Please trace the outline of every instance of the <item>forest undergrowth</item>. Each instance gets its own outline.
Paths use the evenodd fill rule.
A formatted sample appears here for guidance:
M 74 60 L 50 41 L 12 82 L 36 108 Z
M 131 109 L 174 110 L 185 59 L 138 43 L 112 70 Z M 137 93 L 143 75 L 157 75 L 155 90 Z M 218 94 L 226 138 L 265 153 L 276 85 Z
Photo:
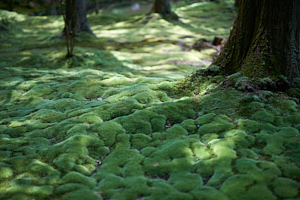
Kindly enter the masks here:
M 0 9 L 0 199 L 83 199 L 87 200 L 106 199 L 135 199 L 152 200 L 164 199 L 247 200 L 300 199 L 300 149 L 299 145 L 300 117 L 299 99 L 291 97 L 283 92 L 276 92 L 268 89 L 274 84 L 268 77 L 254 81 L 238 73 L 229 76 L 211 75 L 190 76 L 197 70 L 204 69 L 217 72 L 218 66 L 207 67 L 218 52 L 217 46 L 210 46 L 195 50 L 192 46 L 201 39 L 211 42 L 216 37 L 227 37 L 237 12 L 232 2 L 224 1 L 224 3 L 202 2 L 175 8 L 180 21 L 168 21 L 155 14 L 147 16 L 130 16 L 103 14 L 92 14 L 87 17 L 96 37 L 83 32 L 76 38 L 75 55 L 72 59 L 65 59 L 66 51 L 65 40 L 59 38 L 63 25 L 63 19 L 58 16 L 31 17 Z

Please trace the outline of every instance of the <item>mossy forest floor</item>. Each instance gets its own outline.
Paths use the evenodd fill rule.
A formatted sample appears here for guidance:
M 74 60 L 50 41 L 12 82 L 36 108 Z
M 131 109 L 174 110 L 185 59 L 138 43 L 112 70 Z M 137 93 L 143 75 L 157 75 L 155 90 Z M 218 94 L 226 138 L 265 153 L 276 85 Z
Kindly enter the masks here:
M 238 74 L 226 77 L 216 76 L 181 79 L 201 68 L 217 54 L 217 50 L 211 48 L 200 51 L 191 50 L 190 46 L 198 39 L 204 38 L 211 42 L 215 36 L 227 37 L 236 15 L 233 2 L 225 3 L 202 2 L 180 7 L 174 11 L 180 16 L 180 21 L 167 21 L 155 14 L 150 16 L 88 15 L 89 22 L 97 38 L 85 33 L 81 34 L 77 39 L 74 59 L 65 60 L 66 49 L 64 40 L 57 38 L 64 26 L 60 16 L 30 17 L 1 10 L 0 53 L 0 199 L 26 200 L 31 199 L 82 199 L 86 200 L 107 199 L 179 200 L 202 199 L 208 200 L 247 199 L 255 200 L 300 199 L 299 187 L 300 173 L 300 111 L 297 99 L 292 99 L 283 93 L 276 93 L 261 88 L 252 90 L 248 78 Z

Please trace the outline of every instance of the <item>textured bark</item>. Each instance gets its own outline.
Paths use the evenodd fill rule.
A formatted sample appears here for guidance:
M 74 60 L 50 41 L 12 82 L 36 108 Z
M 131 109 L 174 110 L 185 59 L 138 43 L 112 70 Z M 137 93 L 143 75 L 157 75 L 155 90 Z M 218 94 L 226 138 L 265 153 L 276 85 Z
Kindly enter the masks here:
M 300 53 L 300 0 L 294 0 L 284 1 L 280 0 L 242 0 L 237 17 L 227 43 L 219 56 L 212 64 L 220 66 L 223 74 L 231 74 L 238 71 L 250 77 L 264 77 L 269 76 L 276 79 L 280 75 L 287 76 L 291 82 L 295 78 L 299 77 L 300 71 L 299 65 Z
M 171 16 L 173 18 L 178 18 L 175 13 L 172 12 L 170 4 L 170 0 L 154 0 L 154 2 L 150 13 L 158 13 L 162 15 L 164 17 Z
M 87 20 L 86 13 L 86 6 L 87 8 L 86 0 L 77 0 L 77 5 L 78 3 L 77 10 L 77 21 L 79 22 L 78 26 L 78 30 L 77 31 L 79 32 L 84 31 L 88 32 L 93 35 L 94 35 L 91 29 Z
M 66 20 L 69 27 L 69 29 L 71 32 L 75 30 L 75 29 L 77 25 L 77 33 L 81 32 L 82 31 L 86 31 L 93 35 L 94 35 L 91 29 L 87 20 L 86 13 L 86 0 L 66 0 Z M 66 26 L 63 31 L 66 35 L 65 30 L 66 32 Z

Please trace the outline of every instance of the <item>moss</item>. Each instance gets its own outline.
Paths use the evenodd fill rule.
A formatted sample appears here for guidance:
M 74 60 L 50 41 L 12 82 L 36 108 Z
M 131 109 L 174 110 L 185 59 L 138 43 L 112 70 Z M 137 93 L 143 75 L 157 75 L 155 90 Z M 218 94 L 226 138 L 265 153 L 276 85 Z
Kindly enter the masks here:
M 274 188 L 274 193 L 280 197 L 281 198 L 292 198 L 296 196 L 297 196 L 299 187 L 300 187 L 299 183 L 296 182 L 286 178 L 277 178 L 273 181 L 272 185 Z
M 213 122 L 206 124 L 202 125 L 198 130 L 198 134 L 203 135 L 209 133 L 221 133 L 227 130 L 229 130 L 235 127 L 235 125 L 231 123 L 225 121 L 221 122 L 213 121 Z
M 151 119 L 151 123 L 152 129 L 154 132 L 160 132 L 164 130 L 165 129 L 166 121 L 166 116 L 162 115 L 159 115 Z
M 257 165 L 258 161 L 251 159 L 246 158 L 242 158 L 238 160 L 237 160 L 235 165 L 234 168 L 239 172 L 237 173 L 244 174 L 253 174 L 263 171 Z
M 239 149 L 238 154 L 239 155 L 245 156 L 245 157 L 253 159 L 258 159 L 258 156 L 253 150 L 249 149 Z
M 75 191 L 81 189 L 89 187 L 83 184 L 77 183 L 67 183 L 62 185 L 61 185 L 57 187 L 56 186 L 55 193 L 57 195 L 65 194 L 66 193 Z
M 149 140 L 150 142 L 152 138 L 144 134 L 139 133 L 134 135 L 133 134 L 131 141 L 132 148 L 142 149 L 143 148 L 147 146 L 149 142 Z
M 201 140 L 206 143 L 214 139 L 220 138 L 219 137 L 219 135 L 214 133 L 212 134 L 206 133 L 208 134 L 203 134 L 205 135 L 201 136 Z
M 96 180 L 92 178 L 85 176 L 77 172 L 69 172 L 59 180 L 58 179 L 58 184 L 71 183 L 80 183 L 87 186 L 87 187 L 92 188 L 96 185 Z
M 147 148 L 143 148 L 141 151 L 142 155 L 144 155 L 146 157 L 150 156 L 155 150 L 157 148 L 151 147 L 145 147 Z
M 188 170 L 191 167 L 192 163 L 191 163 L 189 158 L 192 156 L 192 152 L 189 148 L 190 144 L 190 140 L 182 140 L 174 139 L 158 149 L 152 153 L 150 157 L 145 158 L 144 164 L 144 168 L 145 172 L 152 176 L 155 176 L 168 177 L 170 172 L 175 172 Z
M 10 165 L 3 165 L 1 166 L 0 164 L 0 178 L 1 180 L 6 179 L 12 176 L 13 174 L 13 170 L 8 166 Z
M 85 198 L 83 199 L 92 200 L 102 200 L 101 194 L 98 194 L 93 191 L 94 190 L 86 189 L 80 189 L 78 190 L 77 190 L 71 193 L 67 194 L 62 197 L 62 199 L 69 200 L 79 200 Z
M 250 117 L 255 120 L 260 121 L 271 123 L 274 121 L 274 115 L 268 112 L 264 111 L 259 111 L 255 113 Z
M 277 199 L 268 188 L 266 185 L 262 184 L 256 184 L 254 179 L 251 176 L 247 175 L 234 175 L 227 179 L 222 185 L 220 189 L 223 192 L 231 199 L 273 199 Z
M 175 173 L 177 174 L 172 174 L 168 180 L 168 181 L 170 184 L 171 185 L 179 191 L 184 192 L 188 192 L 198 187 L 203 185 L 202 177 L 197 174 L 185 173 Z
M 271 132 L 275 132 L 281 130 L 279 128 L 269 123 L 259 123 L 259 129 Z
M 122 134 L 126 132 L 125 131 L 121 125 L 111 121 L 107 122 L 101 123 L 97 123 L 92 126 L 91 125 L 91 130 L 92 130 L 98 133 L 100 138 L 103 140 L 106 146 L 110 146 L 114 144 L 116 139 L 116 137 L 118 134 Z
M 66 115 L 60 112 L 59 112 L 52 110 L 44 109 L 42 109 L 32 114 L 31 115 L 31 119 L 40 121 L 41 122 L 49 122 L 47 123 L 57 122 L 62 120 L 66 118 Z
M 190 102 L 185 103 L 183 102 L 178 103 L 166 102 L 168 103 L 164 103 L 159 106 L 153 108 L 154 112 L 159 113 L 157 114 L 162 114 L 166 116 L 168 121 L 172 124 L 173 123 L 180 123 L 184 120 L 188 118 L 191 118 L 195 116 L 195 112 L 192 108 L 188 108 L 192 106 L 190 106 Z
M 232 141 L 233 145 L 234 148 L 237 149 L 248 147 L 254 144 L 255 139 L 254 136 L 248 135 L 243 131 L 232 129 L 224 134 L 228 141 Z
M 186 119 L 188 120 L 185 120 L 181 123 L 182 127 L 188 131 L 188 133 L 192 134 L 196 132 L 197 127 L 195 123 L 195 120 L 191 119 Z
M 125 183 L 124 179 L 118 176 L 114 175 L 109 175 L 107 176 L 101 181 L 99 183 L 96 189 L 96 190 L 101 192 L 102 191 L 103 191 L 111 189 L 115 189 L 125 187 Z
M 87 123 L 92 123 L 90 124 L 102 122 L 104 121 L 99 117 L 96 115 L 92 113 L 88 113 L 81 115 L 77 120 L 78 122 Z
M 136 133 L 151 134 L 152 132 L 152 123 L 156 130 L 157 129 L 162 129 L 162 123 L 164 123 L 164 117 L 153 112 L 148 110 L 140 110 L 142 111 L 137 111 L 131 115 L 124 117 L 120 118 L 121 123 L 128 133 Z
M 196 157 L 200 160 L 207 159 L 210 157 L 210 153 L 209 150 L 206 145 L 202 143 L 198 141 L 196 142 L 191 143 L 190 147 L 195 157 Z
M 210 114 L 206 114 L 197 118 L 195 122 L 197 126 L 198 125 L 201 125 L 206 124 L 210 122 L 212 122 L 213 118 L 217 115 L 214 113 L 208 113 Z
M 283 110 L 287 114 L 295 112 L 297 112 L 297 103 L 295 101 L 289 100 L 285 100 L 280 103 L 281 110 Z
M 167 129 L 165 133 L 166 134 L 162 134 L 163 139 L 167 139 L 165 138 L 172 139 L 180 139 L 184 138 L 184 136 L 188 135 L 188 133 L 183 127 L 178 124 L 176 124 L 170 128 Z
M 178 26 L 154 16 L 147 24 L 131 22 L 136 19 L 114 15 L 90 15 L 89 20 L 98 39 L 84 34 L 77 38 L 74 59 L 64 60 L 64 42 L 55 37 L 59 32 L 63 23 L 61 18 L 51 16 L 37 17 L 28 17 L 11 12 L 0 12 L 3 17 L 16 17 L 9 22 L 8 32 L 0 32 L 1 45 L 0 78 L 0 180 L 0 199 L 191 199 L 271 199 L 298 198 L 297 183 L 299 176 L 299 107 L 284 94 L 260 90 L 246 77 L 238 73 L 228 77 L 214 76 L 220 69 L 214 65 L 203 71 L 209 76 L 189 76 L 178 83 L 179 79 L 199 69 L 199 58 L 211 60 L 212 49 L 196 52 L 187 48 L 200 35 L 211 41 L 214 32 L 225 37 L 230 31 L 221 27 L 230 26 L 229 18 L 235 18 L 232 9 L 224 9 L 232 3 L 224 1 L 220 3 L 202 2 L 180 7 L 176 11 L 190 27 Z M 275 87 L 273 82 L 267 78 L 253 82 L 263 88 Z M 245 93 L 240 91 L 255 89 L 256 93 Z M 199 13 L 208 18 L 199 18 Z
M 99 147 L 96 151 L 98 155 L 102 157 L 103 156 L 105 156 L 110 153 L 110 149 L 107 147 Z
M 242 130 L 246 131 L 246 133 L 253 133 L 259 131 L 259 128 L 258 123 L 252 120 L 248 120 L 240 119 L 238 121 L 238 128 Z
M 201 199 L 218 200 L 229 200 L 229 198 L 223 193 L 216 189 L 212 187 L 200 187 L 196 189 L 192 191 L 191 190 L 191 194 L 195 197 L 193 198 Z

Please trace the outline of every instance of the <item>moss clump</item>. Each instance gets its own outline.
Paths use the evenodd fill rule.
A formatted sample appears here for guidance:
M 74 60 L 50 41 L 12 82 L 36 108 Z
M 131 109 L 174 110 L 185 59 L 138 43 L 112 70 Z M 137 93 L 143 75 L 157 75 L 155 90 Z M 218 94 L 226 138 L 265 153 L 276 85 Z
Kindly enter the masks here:
M 178 124 L 176 124 L 170 128 L 166 130 L 166 132 L 162 135 L 164 139 L 180 139 L 184 138 L 184 136 L 188 135 L 188 133 L 183 127 Z
M 132 148 L 141 149 L 145 147 L 147 147 L 148 143 L 150 142 L 152 138 L 144 134 L 139 133 L 134 135 L 133 134 L 131 141 Z
M 195 121 L 196 125 L 201 125 L 199 126 L 212 122 L 214 118 L 216 115 L 215 113 L 208 113 L 210 114 L 206 114 L 197 118 Z
M 64 195 L 62 198 L 66 200 L 78 200 L 82 199 L 91 200 L 102 200 L 101 194 L 98 194 L 92 190 L 88 189 L 79 189 L 71 193 Z
M 216 119 L 210 123 L 202 125 L 198 130 L 198 132 L 201 136 L 202 135 L 209 133 L 221 133 L 227 130 L 229 130 L 235 127 L 235 125 L 226 121 L 222 119 Z
M 199 174 L 183 173 L 174 173 L 176 174 L 172 174 L 168 180 L 169 184 L 178 190 L 179 191 L 184 192 L 188 192 L 196 188 L 196 187 L 200 187 L 204 184 L 203 183 L 201 176 Z
M 110 146 L 114 144 L 116 139 L 116 137 L 118 134 L 122 134 L 126 132 L 125 131 L 121 125 L 115 122 L 109 121 L 110 122 L 98 123 L 97 123 L 92 126 L 91 125 L 91 130 L 92 130 L 98 133 L 101 140 L 103 140 L 106 146 Z
M 256 183 L 256 180 L 249 175 L 233 175 L 224 182 L 221 187 L 220 190 L 224 193 L 231 199 L 237 200 L 238 199 L 263 199 L 267 200 L 268 199 L 273 200 L 277 199 L 277 197 L 273 195 L 269 188 L 264 184 L 262 183 Z
M 180 123 L 186 119 L 191 118 L 195 116 L 195 111 L 190 107 L 192 107 L 191 103 L 193 102 L 185 102 L 183 101 L 181 102 L 174 103 L 170 102 L 164 103 L 158 106 L 152 107 L 154 108 L 150 109 L 159 114 L 165 115 L 167 118 L 167 122 L 171 124 L 178 123 Z
M 165 120 L 165 116 L 161 115 L 159 115 L 156 113 L 149 110 L 141 110 L 135 112 L 131 115 L 124 117 L 122 117 L 117 120 L 121 123 L 128 133 L 133 133 L 133 134 L 137 133 L 150 134 L 153 132 L 152 127 L 156 130 L 163 130 L 164 128 Z
M 272 185 L 274 188 L 274 193 L 280 197 L 283 198 L 292 198 L 296 196 L 297 196 L 300 185 L 296 182 L 292 180 L 285 178 L 277 178 L 273 181 Z
M 268 112 L 264 111 L 259 111 L 255 113 L 250 117 L 254 120 L 266 122 L 271 123 L 273 122 L 275 117 L 274 116 L 274 115 Z
M 9 165 L 2 164 L 1 166 L 0 164 L 0 178 L 1 180 L 6 179 L 12 176 L 13 175 L 13 171 L 9 166 Z
M 239 119 L 237 125 L 238 123 L 238 128 L 242 130 L 246 131 L 246 133 L 253 133 L 259 131 L 259 127 L 257 122 L 252 120 L 249 120 Z
M 186 119 L 188 120 L 184 120 L 181 124 L 183 128 L 187 130 L 189 134 L 192 134 L 196 132 L 197 127 L 195 123 L 195 120 L 191 119 Z
M 58 184 L 71 183 L 79 183 L 85 185 L 90 188 L 93 188 L 96 184 L 96 180 L 92 178 L 85 176 L 77 172 L 69 172 L 59 180 L 58 179 Z
M 88 113 L 81 115 L 77 120 L 78 122 L 87 123 L 92 123 L 90 124 L 102 122 L 104 121 L 98 116 L 92 113 Z
M 223 193 L 216 189 L 212 187 L 207 187 L 207 186 L 205 187 L 200 187 L 196 189 L 191 191 L 191 193 L 194 197 L 195 198 L 201 199 L 218 200 L 222 199 L 223 200 L 229 200 L 229 198 Z

